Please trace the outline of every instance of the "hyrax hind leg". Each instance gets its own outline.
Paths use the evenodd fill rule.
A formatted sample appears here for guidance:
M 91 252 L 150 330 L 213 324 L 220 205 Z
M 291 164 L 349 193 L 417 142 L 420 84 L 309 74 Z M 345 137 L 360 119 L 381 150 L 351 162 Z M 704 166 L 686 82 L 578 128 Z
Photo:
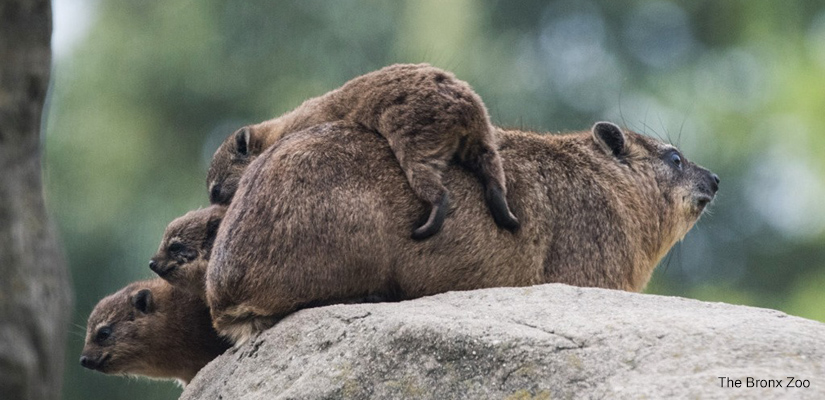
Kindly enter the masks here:
M 518 228 L 520 224 L 509 208 L 506 198 L 506 181 L 501 159 L 491 137 L 493 127 L 488 127 L 488 134 L 466 142 L 462 148 L 458 149 L 458 158 L 465 166 L 474 172 L 481 182 L 484 188 L 485 200 L 495 222 L 499 226 L 512 231 Z
M 444 223 L 449 206 L 449 197 L 446 189 L 442 183 L 442 173 L 455 151 L 455 146 L 442 141 L 413 140 L 425 138 L 429 135 L 417 135 L 412 137 L 408 136 L 398 141 L 390 140 L 390 144 L 413 191 L 418 197 L 430 206 L 430 211 L 425 223 L 413 230 L 412 238 L 416 240 L 423 240 L 437 233 Z
M 416 240 L 426 239 L 439 231 L 444 223 L 449 206 L 449 198 L 448 193 L 442 182 L 442 175 L 449 161 L 456 157 L 477 176 L 483 185 L 485 200 L 497 225 L 509 230 L 516 230 L 519 226 L 519 221 L 510 211 L 506 198 L 506 182 L 501 160 L 491 138 L 492 127 L 485 125 L 487 129 L 483 135 L 479 132 L 469 132 L 471 135 L 461 134 L 455 129 L 443 129 L 428 127 L 409 132 L 404 129 L 396 129 L 393 136 L 388 136 L 389 143 L 401 166 L 413 191 L 431 207 L 427 221 L 413 231 L 412 238 Z

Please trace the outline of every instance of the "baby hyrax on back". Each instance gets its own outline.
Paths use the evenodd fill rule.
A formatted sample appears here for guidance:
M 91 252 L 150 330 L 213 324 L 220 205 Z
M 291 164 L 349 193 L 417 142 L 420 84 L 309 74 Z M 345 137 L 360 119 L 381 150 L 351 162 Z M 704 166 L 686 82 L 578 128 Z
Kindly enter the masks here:
M 211 203 L 228 205 L 236 190 L 241 175 L 250 161 L 285 135 L 322 123 L 340 121 L 356 124 L 378 133 L 386 138 L 414 193 L 430 207 L 426 221 L 412 232 L 413 239 L 424 239 L 440 231 L 449 207 L 448 193 L 442 182 L 442 173 L 451 159 L 456 159 L 475 174 L 483 184 L 484 198 L 495 222 L 501 227 L 511 230 L 518 228 L 519 222 L 509 209 L 506 198 L 506 180 L 497 148 L 496 134 L 482 100 L 467 83 L 458 79 L 451 73 L 426 64 L 396 64 L 353 79 L 340 88 L 306 101 L 296 109 L 278 118 L 243 128 L 227 138 L 215 153 L 209 171 L 207 180 Z
M 158 250 L 156 254 L 150 261 L 149 266 L 156 274 L 171 284 L 197 295 L 204 299 L 204 277 L 210 257 L 211 250 L 218 228 L 226 210 L 225 206 L 213 205 L 206 208 L 192 211 L 174 220 L 167 226 Z
M 133 283 L 100 301 L 89 316 L 85 343 L 80 360 L 81 366 L 107 374 L 140 375 L 156 378 L 177 379 L 187 385 L 201 368 L 228 348 L 227 343 L 219 337 L 212 327 L 208 308 L 200 298 L 184 290 L 175 287 L 160 279 L 153 279 Z

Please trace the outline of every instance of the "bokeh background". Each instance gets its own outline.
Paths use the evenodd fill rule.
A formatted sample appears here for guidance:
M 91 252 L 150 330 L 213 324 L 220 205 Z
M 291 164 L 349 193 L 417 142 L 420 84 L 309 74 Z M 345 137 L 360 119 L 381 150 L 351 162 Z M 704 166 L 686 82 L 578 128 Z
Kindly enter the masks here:
M 98 299 L 134 280 L 152 277 L 146 263 L 156 249 L 166 223 L 188 211 L 208 204 L 204 176 L 212 153 L 223 138 L 242 125 L 272 118 L 359 75 L 395 62 L 427 62 L 452 71 L 477 89 L 498 125 L 553 132 L 586 129 L 596 120 L 610 120 L 677 145 L 693 160 L 721 176 L 721 190 L 710 211 L 661 264 L 646 292 L 778 309 L 794 315 L 825 321 L 825 138 L 825 8 L 822 1 L 701 0 L 697 1 L 475 1 L 471 0 L 357 1 L 264 1 L 172 0 L 156 1 L 54 0 L 53 79 L 45 122 L 45 175 L 48 206 L 56 217 L 71 266 L 77 300 L 66 365 L 65 399 L 173 399 L 181 392 L 174 383 L 112 377 L 84 370 L 77 363 L 86 318 Z

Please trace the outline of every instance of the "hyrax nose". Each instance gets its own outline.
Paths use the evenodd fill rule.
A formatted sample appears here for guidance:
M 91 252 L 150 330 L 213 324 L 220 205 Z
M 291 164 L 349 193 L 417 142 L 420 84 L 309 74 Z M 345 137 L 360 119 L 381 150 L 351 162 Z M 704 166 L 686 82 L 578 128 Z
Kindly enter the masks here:
M 714 173 L 711 174 L 712 183 L 711 187 L 714 193 L 718 191 L 718 186 L 720 182 L 720 178 Z
M 153 271 L 157 273 L 158 271 L 158 264 L 156 260 L 152 259 L 149 263 L 149 268 Z
M 80 363 L 82 367 L 90 369 L 96 369 L 98 365 L 97 361 L 90 358 L 84 355 L 80 357 Z

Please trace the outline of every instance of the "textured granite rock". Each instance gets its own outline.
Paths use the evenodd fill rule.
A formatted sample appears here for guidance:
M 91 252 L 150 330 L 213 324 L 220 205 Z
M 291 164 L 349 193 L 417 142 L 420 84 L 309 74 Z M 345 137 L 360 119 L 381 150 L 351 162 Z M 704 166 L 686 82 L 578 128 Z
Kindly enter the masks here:
M 791 316 L 772 310 L 626 292 L 552 284 L 523 288 L 502 288 L 450 293 L 398 303 L 339 305 L 298 311 L 244 346 L 229 351 L 204 368 L 182 394 L 182 399 L 361 399 L 384 398 L 470 399 L 681 398 L 825 399 L 825 324 Z M 782 388 L 747 387 L 748 379 L 781 380 Z M 722 387 L 722 376 L 741 381 L 741 387 Z M 790 377 L 796 377 L 807 388 L 786 388 Z

